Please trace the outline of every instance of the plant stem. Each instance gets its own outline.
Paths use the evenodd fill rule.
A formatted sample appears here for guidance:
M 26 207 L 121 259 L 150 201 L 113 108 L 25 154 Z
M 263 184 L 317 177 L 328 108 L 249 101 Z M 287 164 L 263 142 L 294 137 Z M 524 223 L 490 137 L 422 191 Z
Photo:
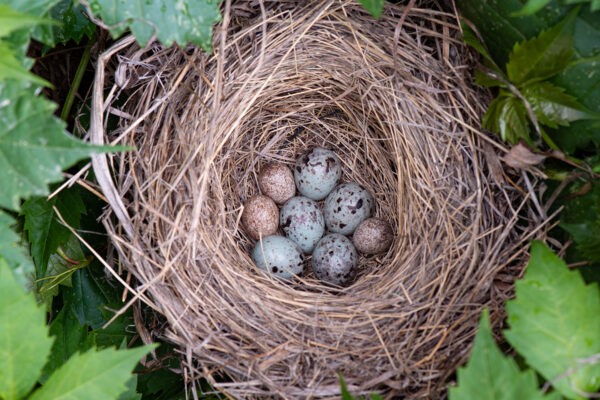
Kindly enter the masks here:
M 87 44 L 84 51 L 79 64 L 61 112 L 60 118 L 66 122 L 72 108 L 75 97 L 80 85 L 87 66 L 90 58 L 91 48 L 95 40 L 90 39 Z

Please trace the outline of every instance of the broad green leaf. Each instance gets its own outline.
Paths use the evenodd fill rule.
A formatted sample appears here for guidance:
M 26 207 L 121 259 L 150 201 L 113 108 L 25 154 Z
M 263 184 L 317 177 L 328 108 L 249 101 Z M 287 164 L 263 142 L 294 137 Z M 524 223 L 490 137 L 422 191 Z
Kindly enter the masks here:
M 141 400 L 142 394 L 136 392 L 138 378 L 134 373 L 126 383 L 126 391 L 119 396 L 117 400 Z
M 384 6 L 385 0 L 358 0 L 367 11 L 374 17 L 378 19 L 382 14 Z
M 106 146 L 95 146 L 82 142 L 66 133 L 64 123 L 52 115 L 57 105 L 35 94 L 32 89 L 14 81 L 5 81 L 0 83 L 0 153 L 0 184 L 3 189 L 0 193 L 0 207 L 16 210 L 20 208 L 20 199 L 36 195 L 40 196 L 48 194 L 48 183 L 63 180 L 61 170 L 90 155 L 96 153 L 119 149 Z
M 521 139 L 530 141 L 529 133 L 530 131 L 525 107 L 521 100 L 509 93 L 501 90 L 499 96 L 492 101 L 489 106 L 487 111 L 483 117 L 483 127 L 500 135 L 503 140 L 515 144 Z
M 489 53 L 486 47 L 480 41 L 475 34 L 468 24 L 461 20 L 461 29 L 463 34 L 462 37 L 463 41 L 476 50 L 482 55 L 487 63 L 486 64 L 490 66 L 493 71 L 504 77 L 504 74 L 501 68 L 498 66 Z
M 67 361 L 71 356 L 77 352 L 84 352 L 94 347 L 95 341 L 95 335 L 89 331 L 88 326 L 81 326 L 66 304 L 52 322 L 50 326 L 50 334 L 55 338 L 47 364 L 45 365 L 40 379 L 40 383 L 44 384 L 52 373 Z
M 23 203 L 20 214 L 25 216 L 24 228 L 28 233 L 28 239 L 31 245 L 31 253 L 36 265 L 38 279 L 46 276 L 46 270 L 50 256 L 55 253 L 58 247 L 66 243 L 72 235 L 68 228 L 61 224 L 53 209 L 55 205 L 67 223 L 75 229 L 79 229 L 80 216 L 87 211 L 76 188 L 65 189 L 48 201 L 45 197 L 33 197 Z
M 171 1 L 163 0 L 125 1 L 116 2 L 113 0 L 90 0 L 91 11 L 96 15 L 100 16 L 104 23 L 111 27 L 110 32 L 113 37 L 118 37 L 129 27 L 140 45 L 144 46 L 155 33 L 160 41 L 168 47 L 176 43 L 183 47 L 189 42 L 193 42 L 209 52 L 212 47 L 212 25 L 221 19 L 217 0 L 177 0 Z
M 548 30 L 544 31 L 534 38 L 522 43 L 516 44 L 512 52 L 509 57 L 509 61 L 506 66 L 508 75 L 510 79 L 514 84 L 519 85 L 533 80 L 536 81 L 547 79 L 559 73 L 568 65 L 573 53 L 573 34 L 574 24 L 578 9 L 573 9 L 565 19 Z
M 5 260 L 0 259 L 0 322 L 0 398 L 7 400 L 19 399 L 26 395 L 36 382 L 52 346 L 52 339 L 48 337 L 48 330 L 45 324 L 46 315 L 44 309 L 37 307 L 34 296 L 26 294 L 16 281 Z
M 511 16 L 517 17 L 518 16 L 523 16 L 530 15 L 534 14 L 549 4 L 551 0 L 528 0 L 526 4 L 524 5 L 522 9 L 517 12 L 512 13 Z
M 593 263 L 600 263 L 600 184 L 595 182 L 589 192 L 584 195 L 575 197 L 566 202 L 564 211 L 561 215 L 561 221 L 560 226 L 571 234 L 582 259 L 586 259 Z
M 141 357 L 151 350 L 152 346 L 146 346 L 125 350 L 117 350 L 110 348 L 98 351 L 92 349 L 83 354 L 76 353 L 50 376 L 46 383 L 31 396 L 30 400 L 73 400 L 77 399 L 96 400 L 116 399 L 127 390 L 126 382 L 131 378 L 131 372 Z
M 4 259 L 12 271 L 15 279 L 24 290 L 29 290 L 31 281 L 35 276 L 35 270 L 32 262 L 26 252 L 26 250 L 20 243 L 21 241 L 19 237 L 10 227 L 16 222 L 13 218 L 0 210 L 0 258 Z
M 539 122 L 549 126 L 555 129 L 559 125 L 567 126 L 571 122 L 582 119 L 599 119 L 599 117 L 588 110 L 575 99 L 574 97 L 564 93 L 564 89 L 555 86 L 549 82 L 544 81 L 529 84 L 522 88 L 521 92 L 530 104 Z
M 51 86 L 47 81 L 31 73 L 26 69 L 22 65 L 13 51 L 8 44 L 0 40 L 0 82 L 4 81 L 7 79 L 13 79 L 26 82 L 31 82 L 45 86 Z
M 15 30 L 26 27 L 32 27 L 38 24 L 47 23 L 52 23 L 51 20 L 40 18 L 33 15 L 24 14 L 16 11 L 9 7 L 3 4 L 0 4 L 0 37 L 4 37 Z
M 72 275 L 72 289 L 63 288 L 66 293 L 70 294 L 71 308 L 74 314 L 81 324 L 87 324 L 94 329 L 98 329 L 109 320 L 103 315 L 103 308 L 110 303 L 118 302 L 121 293 L 118 287 L 110 283 L 103 270 L 103 267 L 96 262 L 94 262 L 84 269 L 79 269 Z
M 116 346 L 120 343 L 124 342 L 129 342 L 133 336 L 132 332 L 135 332 L 133 317 L 131 309 L 128 309 L 127 311 L 117 317 L 110 325 L 105 328 L 101 327 L 95 330 L 97 347 L 107 347 Z M 100 308 L 101 313 L 105 321 L 109 320 L 114 316 L 115 312 L 110 310 L 120 310 L 123 305 L 123 302 L 112 302 L 114 303 L 109 303 Z
M 494 87 L 506 87 L 506 86 L 503 82 L 491 77 L 480 70 L 475 70 L 475 83 L 483 87 L 489 88 Z
M 37 27 L 34 32 L 34 37 L 50 47 L 54 47 L 58 43 L 66 44 L 70 40 L 74 40 L 78 45 L 84 36 L 92 38 L 96 29 L 96 25 L 87 18 L 84 13 L 86 11 L 84 6 L 72 0 L 61 0 L 48 12 L 49 16 L 61 22 L 61 26 L 52 26 L 42 25 Z
M 496 345 L 490 327 L 489 314 L 486 308 L 481 315 L 478 329 L 467 365 L 457 370 L 457 386 L 448 388 L 449 400 L 506 400 L 525 399 L 529 400 L 544 399 L 561 399 L 557 394 L 546 396 L 539 390 L 536 376 L 533 370 L 521 371 L 513 359 L 504 357 Z
M 516 282 L 516 299 L 508 302 L 506 306 L 510 328 L 504 332 L 505 337 L 520 355 L 547 380 L 553 382 L 553 386 L 565 396 L 572 399 L 581 398 L 571 389 L 571 385 L 583 392 L 595 392 L 600 386 L 600 364 L 586 365 L 579 360 L 600 353 L 600 293 L 596 284 L 586 286 L 578 270 L 571 271 L 562 260 L 553 253 L 542 242 L 534 241 L 531 246 L 531 256 L 524 278 Z M 552 381 L 570 370 L 573 369 L 572 373 L 557 381 Z

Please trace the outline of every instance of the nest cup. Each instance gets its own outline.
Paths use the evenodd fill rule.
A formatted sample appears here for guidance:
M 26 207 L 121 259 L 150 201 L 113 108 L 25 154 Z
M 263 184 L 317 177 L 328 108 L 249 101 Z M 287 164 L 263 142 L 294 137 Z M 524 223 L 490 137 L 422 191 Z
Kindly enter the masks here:
M 482 307 L 490 307 L 495 321 L 502 317 L 499 305 L 510 295 L 512 285 L 499 283 L 498 276 L 510 277 L 521 272 L 525 242 L 535 230 L 526 196 L 504 178 L 496 153 L 504 149 L 478 130 L 487 93 L 479 92 L 470 81 L 471 56 L 461 40 L 455 15 L 433 9 L 433 3 L 425 2 L 411 8 L 387 4 L 381 20 L 374 20 L 355 2 L 328 1 L 299 5 L 295 2 L 243 2 L 224 5 L 224 21 L 216 27 L 213 56 L 193 47 L 167 49 L 154 42 L 141 50 L 130 36 L 115 45 L 99 61 L 91 132 L 94 141 L 135 145 L 133 152 L 94 157 L 94 169 L 110 205 L 104 221 L 122 264 L 136 278 L 135 293 L 167 319 L 166 329 L 142 328 L 177 345 L 184 356 L 187 378 L 205 377 L 218 389 L 234 397 L 320 398 L 340 395 L 339 372 L 355 395 L 373 392 L 416 398 L 441 398 L 448 377 L 467 355 Z M 396 235 L 391 248 L 384 254 L 360 258 L 358 276 L 348 288 L 334 288 L 321 283 L 309 272 L 290 282 L 277 280 L 256 268 L 249 256 L 254 243 L 239 224 L 244 201 L 258 192 L 257 173 L 270 160 L 292 165 L 300 154 L 317 145 L 333 150 L 342 161 L 342 182 L 356 181 L 370 190 L 377 203 L 373 215 L 390 222 Z M 118 116 L 120 127 L 103 137 L 102 123 L 111 114 Z M 105 84 L 114 54 L 118 62 L 114 79 Z M 125 104 L 115 105 L 116 98 L 126 98 Z M 110 89 L 108 98 L 102 98 L 102 89 Z

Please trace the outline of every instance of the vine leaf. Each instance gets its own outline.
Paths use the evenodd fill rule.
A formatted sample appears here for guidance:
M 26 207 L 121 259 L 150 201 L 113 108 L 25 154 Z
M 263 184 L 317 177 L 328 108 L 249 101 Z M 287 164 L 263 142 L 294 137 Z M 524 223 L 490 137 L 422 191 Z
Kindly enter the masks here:
M 4 4 L 0 4 L 0 37 L 4 37 L 16 30 L 21 28 L 30 27 L 43 23 L 52 23 L 52 20 L 45 19 L 32 15 L 21 13 Z
M 555 86 L 549 82 L 545 81 L 532 83 L 525 86 L 520 90 L 523 95 L 531 105 L 538 121 L 552 128 L 557 128 L 559 125 L 564 126 L 568 126 L 570 122 L 582 119 L 598 119 L 598 116 L 588 110 L 575 99 L 575 97 L 566 94 L 562 88 Z
M 511 16 L 515 17 L 522 16 L 527 16 L 532 15 L 541 10 L 551 2 L 551 0 L 528 0 L 521 10 L 517 12 L 512 13 Z M 586 1 L 591 2 L 591 10 L 594 11 L 600 9 L 600 0 L 588 0 Z M 585 2 L 586 0 L 566 0 L 565 3 L 570 4 Z
M 58 247 L 66 243 L 72 235 L 68 229 L 60 223 L 54 212 L 53 207 L 56 206 L 67 223 L 75 229 L 79 229 L 80 216 L 86 212 L 85 206 L 77 191 L 73 189 L 65 189 L 48 201 L 45 197 L 35 197 L 28 200 L 23 203 L 20 214 L 25 216 L 24 228 L 28 233 L 28 238 L 31 245 L 31 253 L 36 265 L 38 279 L 46 276 L 46 271 L 50 256 L 55 253 Z
M 11 228 L 16 222 L 13 218 L 0 210 L 0 254 L 13 272 L 15 279 L 24 290 L 30 289 L 30 282 L 35 276 L 35 268 L 24 247 L 20 243 L 20 237 Z
M 90 350 L 85 353 L 76 353 L 50 376 L 44 385 L 31 396 L 30 400 L 39 400 L 50 399 L 59 400 L 82 399 L 92 400 L 115 399 L 127 390 L 126 382 L 131 379 L 131 372 L 141 357 L 151 350 L 155 346 L 145 346 L 124 350 L 118 350 L 111 348 L 98 351 L 94 349 Z
M 458 369 L 457 374 L 458 386 L 450 387 L 448 393 L 450 400 L 511 400 L 516 399 L 543 400 L 559 400 L 560 396 L 555 392 L 546 396 L 538 389 L 538 382 L 534 371 L 530 370 L 521 371 L 513 359 L 504 357 L 502 353 L 496 345 L 490 327 L 489 314 L 486 308 L 481 315 L 478 329 L 467 365 Z
M 176 43 L 184 48 L 189 41 L 201 46 L 205 51 L 211 51 L 212 45 L 212 25 L 221 20 L 218 3 L 216 0 L 178 0 L 172 1 L 162 0 L 127 1 L 101 0 L 90 0 L 89 5 L 93 14 L 101 17 L 104 23 L 109 26 L 111 35 L 116 38 L 129 27 L 139 43 L 143 48 L 154 34 L 167 47 Z
M 0 193 L 0 207 L 15 210 L 20 209 L 20 199 L 35 195 L 39 196 L 48 194 L 48 183 L 62 180 L 62 169 L 70 166 L 79 160 L 86 158 L 95 153 L 119 150 L 123 148 L 106 146 L 93 146 L 80 141 L 66 132 L 64 123 L 52 115 L 57 105 L 40 96 L 36 96 L 32 89 L 19 82 L 9 80 L 0 83 L 0 153 L 0 185 L 3 189 Z
M 520 85 L 532 81 L 539 81 L 547 79 L 559 73 L 568 65 L 573 53 L 573 31 L 575 21 L 579 8 L 575 8 L 560 22 L 549 29 L 542 32 L 538 36 L 524 42 L 516 44 L 512 52 L 509 56 L 509 61 L 506 65 L 508 76 L 515 85 Z
M 74 40 L 78 45 L 84 36 L 92 38 L 96 29 L 96 25 L 84 14 L 85 8 L 83 5 L 71 0 L 61 0 L 49 10 L 48 15 L 61 23 L 60 26 L 51 26 L 41 25 L 35 28 L 33 36 L 51 48 L 58 43 L 66 44 L 70 40 Z
M 523 139 L 528 142 L 530 141 L 529 133 L 530 131 L 527 116 L 527 112 L 522 101 L 506 91 L 501 90 L 500 94 L 492 101 L 483 117 L 483 127 L 489 130 L 500 134 L 503 140 L 508 141 L 513 144 L 517 143 L 519 139 Z
M 385 0 L 358 0 L 367 11 L 374 17 L 378 19 L 382 14 L 384 6 Z
M 535 240 L 531 246 L 531 256 L 524 278 L 516 282 L 516 299 L 506 303 L 510 329 L 503 331 L 506 339 L 525 360 L 567 398 L 576 399 L 581 398 L 572 388 L 585 392 L 595 392 L 600 386 L 600 364 L 585 364 L 580 360 L 600 353 L 600 292 L 596 284 L 586 285 L 578 270 L 571 271 L 564 262 L 541 242 Z
M 31 389 L 36 382 L 49 354 L 53 340 L 48 337 L 48 331 L 45 325 L 46 317 L 45 310 L 37 306 L 33 295 L 26 295 L 22 288 L 18 285 L 5 260 L 0 258 L 0 320 L 0 398 L 7 399 L 18 399 L 24 397 Z
M 89 332 L 89 328 L 85 325 L 80 325 L 77 320 L 70 311 L 70 307 L 64 305 L 60 312 L 54 319 L 50 325 L 49 332 L 55 338 L 47 364 L 43 368 L 42 375 L 39 380 L 43 385 L 52 373 L 62 365 L 74 354 L 79 351 L 80 352 L 86 351 L 94 347 L 95 341 L 95 335 Z

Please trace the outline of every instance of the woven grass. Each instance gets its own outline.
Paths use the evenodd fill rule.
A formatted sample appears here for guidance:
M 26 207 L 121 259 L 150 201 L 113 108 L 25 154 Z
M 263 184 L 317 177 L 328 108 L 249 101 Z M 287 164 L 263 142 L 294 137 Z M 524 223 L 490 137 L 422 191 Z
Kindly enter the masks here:
M 99 60 L 91 127 L 93 141 L 134 145 L 134 152 L 94 157 L 94 168 L 110 207 L 103 219 L 122 264 L 135 278 L 133 302 L 140 297 L 168 320 L 168 330 L 153 333 L 179 346 L 186 360 L 186 375 L 191 383 L 203 376 L 226 395 L 239 398 L 325 398 L 340 395 L 339 372 L 355 395 L 373 392 L 409 398 L 443 398 L 447 379 L 468 353 L 482 307 L 490 307 L 495 322 L 502 318 L 502 302 L 511 294 L 513 277 L 520 273 L 526 242 L 540 226 L 520 181 L 507 179 L 497 156 L 506 150 L 478 129 L 488 94 L 477 90 L 470 79 L 473 59 L 461 39 L 455 14 L 435 10 L 433 2 L 424 1 L 411 7 L 387 5 L 382 19 L 374 20 L 354 1 L 301 2 L 226 2 L 223 22 L 216 27 L 214 55 L 208 55 L 193 46 L 167 49 L 155 42 L 140 50 L 132 37 L 125 38 Z M 316 145 L 334 150 L 343 163 L 342 182 L 355 181 L 369 188 L 377 203 L 374 215 L 391 222 L 396 240 L 386 254 L 360 259 L 358 278 L 346 289 L 322 285 L 310 272 L 291 282 L 275 280 L 255 267 L 249 255 L 254 242 L 239 226 L 244 201 L 257 192 L 256 174 L 263 164 L 275 160 L 292 165 L 299 154 Z M 120 127 L 105 136 L 103 127 L 109 114 L 118 116 Z M 112 104 L 118 97 L 127 99 L 123 105 Z

